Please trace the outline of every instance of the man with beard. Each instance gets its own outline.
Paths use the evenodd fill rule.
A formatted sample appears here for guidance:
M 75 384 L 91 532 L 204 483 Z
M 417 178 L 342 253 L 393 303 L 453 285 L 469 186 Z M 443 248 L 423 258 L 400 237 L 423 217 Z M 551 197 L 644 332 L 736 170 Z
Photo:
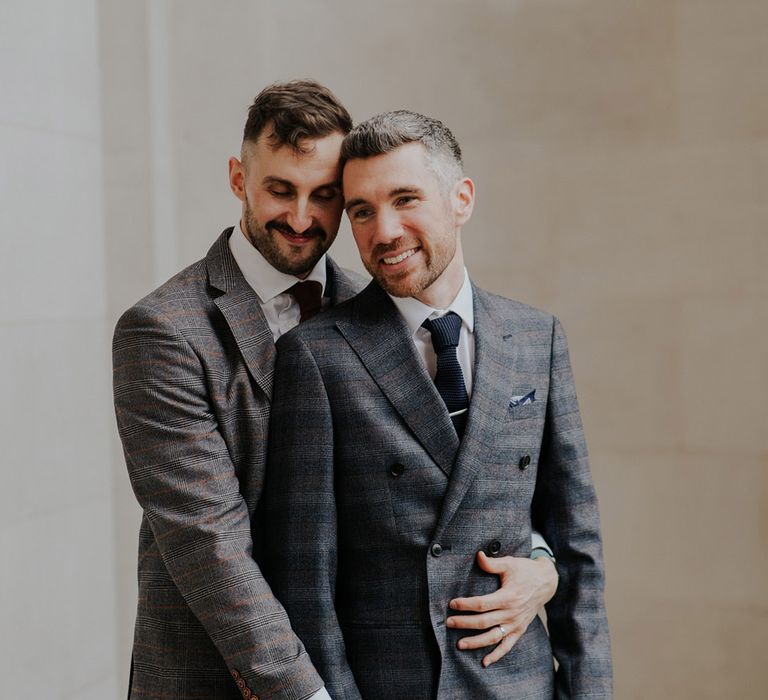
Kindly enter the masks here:
M 362 288 L 362 278 L 342 270 L 325 254 L 336 236 L 343 209 L 339 155 L 341 141 L 352 125 L 349 114 L 329 90 L 310 80 L 271 85 L 256 97 L 245 124 L 241 157 L 229 159 L 230 188 L 243 205 L 239 224 L 224 231 L 203 259 L 184 270 L 128 310 L 117 323 L 113 346 L 115 407 L 132 487 L 143 510 L 139 547 L 139 595 L 132 659 L 131 698 L 292 698 L 327 697 L 323 683 L 257 565 L 260 538 L 255 514 L 263 483 L 276 339 L 301 321 L 352 296 Z M 557 575 L 530 562 L 509 559 L 507 573 L 520 598 L 542 603 L 553 593 Z M 520 617 L 522 605 L 508 596 L 498 604 Z
M 375 280 L 356 297 L 286 335 L 279 341 L 265 500 L 268 570 L 274 589 L 334 698 L 375 700 L 399 697 L 414 700 L 482 698 L 492 699 L 611 698 L 610 651 L 603 599 L 603 575 L 598 515 L 564 334 L 558 320 L 548 314 L 481 290 L 470 282 L 463 261 L 461 230 L 472 214 L 475 185 L 464 175 L 459 145 L 443 123 L 409 111 L 381 114 L 354 128 L 342 145 L 344 202 L 362 261 Z M 527 556 L 534 525 L 554 547 L 561 584 L 547 608 L 549 635 L 537 617 L 503 659 L 489 667 L 461 635 L 461 629 L 482 627 L 477 646 L 504 642 L 509 632 L 501 610 L 474 616 L 445 616 L 461 595 L 487 596 L 498 585 L 481 554 Z

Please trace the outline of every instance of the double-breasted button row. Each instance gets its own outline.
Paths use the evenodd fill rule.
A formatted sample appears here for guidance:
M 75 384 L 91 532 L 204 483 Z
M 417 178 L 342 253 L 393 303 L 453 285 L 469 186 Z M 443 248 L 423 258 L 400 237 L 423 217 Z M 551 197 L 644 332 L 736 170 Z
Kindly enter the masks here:
M 402 463 L 396 462 L 390 466 L 390 474 L 394 477 L 401 477 L 405 470 L 405 466 Z
M 522 470 L 526 470 L 530 464 L 531 463 L 531 459 L 530 455 L 526 455 L 522 457 L 519 461 L 519 468 Z

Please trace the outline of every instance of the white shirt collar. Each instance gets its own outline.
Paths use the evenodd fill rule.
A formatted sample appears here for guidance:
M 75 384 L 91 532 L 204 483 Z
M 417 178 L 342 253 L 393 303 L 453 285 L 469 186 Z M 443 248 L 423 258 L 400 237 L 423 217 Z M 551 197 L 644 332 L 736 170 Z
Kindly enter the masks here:
M 413 335 L 417 332 L 424 321 L 431 317 L 438 317 L 452 311 L 461 317 L 469 332 L 473 333 L 474 318 L 473 305 L 473 293 L 468 274 L 465 267 L 463 284 L 455 298 L 446 309 L 435 309 L 412 297 L 390 297 L 400 312 Z
M 245 279 L 254 290 L 263 304 L 283 293 L 297 282 L 299 278 L 276 270 L 248 240 L 238 224 L 234 228 L 229 240 L 230 250 Z M 313 280 L 321 283 L 324 295 L 327 277 L 326 257 L 324 253 L 305 280 Z

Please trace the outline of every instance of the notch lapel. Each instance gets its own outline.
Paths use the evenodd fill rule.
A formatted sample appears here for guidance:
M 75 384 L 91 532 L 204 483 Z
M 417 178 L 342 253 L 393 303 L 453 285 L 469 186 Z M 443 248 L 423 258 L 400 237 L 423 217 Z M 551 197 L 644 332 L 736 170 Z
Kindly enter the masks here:
M 229 327 L 250 374 L 269 400 L 271 400 L 276 352 L 274 338 L 262 311 L 259 299 L 252 287 L 245 280 L 230 251 L 228 242 L 232 227 L 224 231 L 208 252 L 206 259 L 206 263 L 210 285 L 222 293 L 214 298 L 214 302 L 222 313 Z
M 473 372 L 473 388 L 465 431 L 454 469 L 443 504 L 435 534 L 439 538 L 455 514 L 472 482 L 483 465 L 496 459 L 496 438 L 504 430 L 509 398 L 506 393 L 509 387 L 515 385 L 514 371 L 515 361 L 519 346 L 520 330 L 505 331 L 505 321 L 494 308 L 490 296 L 473 285 L 473 304 L 475 319 L 475 362 Z
M 335 325 L 366 368 L 383 393 L 439 467 L 446 475 L 450 475 L 459 445 L 458 438 L 444 403 L 418 354 L 405 321 L 389 297 L 375 282 L 371 282 L 353 302 L 354 306 L 350 322 L 340 321 Z

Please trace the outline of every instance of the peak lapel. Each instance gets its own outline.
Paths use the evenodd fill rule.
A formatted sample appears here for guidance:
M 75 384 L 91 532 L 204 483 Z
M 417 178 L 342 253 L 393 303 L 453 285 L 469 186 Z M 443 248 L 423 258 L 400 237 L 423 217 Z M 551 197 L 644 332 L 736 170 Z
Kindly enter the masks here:
M 512 373 L 517 345 L 513 335 L 505 334 L 504 321 L 494 310 L 487 294 L 473 285 L 475 356 L 472 393 L 466 427 L 450 483 L 443 504 L 435 536 L 439 537 L 454 516 L 469 487 L 483 465 L 496 459 L 496 439 L 502 430 L 509 398 L 506 391 L 513 383 Z
M 336 326 L 357 355 L 381 390 L 443 472 L 448 476 L 451 472 L 459 442 L 446 408 L 417 352 L 409 330 L 396 307 L 376 283 L 372 282 L 355 300 L 351 322 L 339 321 Z
M 349 275 L 337 264 L 330 257 L 326 257 L 326 263 L 327 275 L 326 294 L 330 299 L 332 305 L 335 306 L 353 297 L 361 290 L 364 285 L 362 277 L 354 278 Z
M 228 240 L 233 228 L 226 229 L 209 251 L 206 260 L 210 285 L 221 292 L 214 300 L 224 317 L 233 335 L 239 350 L 253 379 L 271 401 L 276 352 L 273 336 L 261 309 L 259 298 L 243 276 L 230 251 Z

